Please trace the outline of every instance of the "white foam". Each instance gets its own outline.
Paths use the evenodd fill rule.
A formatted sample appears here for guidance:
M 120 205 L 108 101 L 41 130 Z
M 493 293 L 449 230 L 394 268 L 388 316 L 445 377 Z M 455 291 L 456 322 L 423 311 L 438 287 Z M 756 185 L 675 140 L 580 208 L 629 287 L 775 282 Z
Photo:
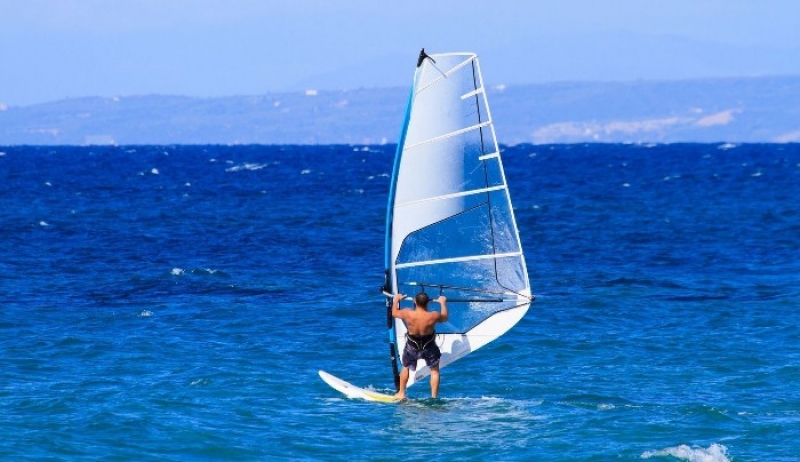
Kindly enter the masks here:
M 247 163 L 231 166 L 224 171 L 228 172 L 249 171 L 254 171 L 262 169 L 267 167 L 267 164 Z
M 179 268 L 176 267 L 171 270 L 171 274 L 177 276 L 183 275 L 185 272 L 183 269 Z
M 656 451 L 647 451 L 640 456 L 644 459 L 654 457 L 664 457 L 671 456 L 676 458 L 693 462 L 730 462 L 728 455 L 726 446 L 714 443 L 707 448 L 697 447 L 690 447 L 687 445 L 681 445 Z
M 156 168 L 152 168 L 151 170 L 151 174 L 156 175 L 158 175 L 159 174 L 159 170 Z
M 150 317 L 154 314 L 150 311 L 148 310 L 144 310 L 140 312 L 139 317 Z

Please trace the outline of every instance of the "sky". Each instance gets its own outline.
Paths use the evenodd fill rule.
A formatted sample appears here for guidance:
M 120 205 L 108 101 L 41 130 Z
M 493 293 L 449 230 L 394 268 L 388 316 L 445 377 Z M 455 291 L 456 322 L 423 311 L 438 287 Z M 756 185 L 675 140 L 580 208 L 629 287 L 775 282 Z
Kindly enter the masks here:
M 800 74 L 800 0 L 392 0 L 0 0 L 0 107 L 21 106 L 85 96 L 104 97 L 159 94 L 205 97 L 251 95 L 310 89 L 327 90 L 410 86 L 419 49 L 424 46 L 428 52 L 469 51 L 478 53 L 487 85 L 509 85 L 563 81 L 597 81 L 658 80 Z

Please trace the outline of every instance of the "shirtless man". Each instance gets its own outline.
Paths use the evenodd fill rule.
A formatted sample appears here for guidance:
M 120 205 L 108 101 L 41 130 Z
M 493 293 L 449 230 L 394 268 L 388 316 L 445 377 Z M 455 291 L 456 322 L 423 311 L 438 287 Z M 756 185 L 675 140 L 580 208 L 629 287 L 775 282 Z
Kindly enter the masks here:
M 446 303 L 446 297 L 440 296 L 435 301 L 441 305 L 441 312 L 428 312 L 427 307 L 430 300 L 427 294 L 423 292 L 417 294 L 414 298 L 415 310 L 403 310 L 399 309 L 399 302 L 406 296 L 402 294 L 394 294 L 392 309 L 392 316 L 404 320 L 407 326 L 407 342 L 402 355 L 402 370 L 400 376 L 399 390 L 395 396 L 400 399 L 405 399 L 407 383 L 409 378 L 409 370 L 415 371 L 418 359 L 423 358 L 431 371 L 431 396 L 435 399 L 438 395 L 438 390 L 440 381 L 439 364 L 441 353 L 437 344 L 434 329 L 435 323 L 442 323 L 448 321 L 448 313 Z

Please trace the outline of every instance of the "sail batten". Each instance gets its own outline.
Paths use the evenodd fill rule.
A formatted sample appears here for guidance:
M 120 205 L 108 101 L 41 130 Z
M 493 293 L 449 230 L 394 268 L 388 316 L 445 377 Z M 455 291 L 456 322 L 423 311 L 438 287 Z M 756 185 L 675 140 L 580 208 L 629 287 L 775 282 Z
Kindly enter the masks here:
M 427 289 L 437 291 L 448 298 L 449 321 L 437 327 L 437 344 L 442 352 L 440 367 L 444 367 L 500 337 L 524 316 L 532 300 L 526 265 L 477 56 L 472 53 L 433 54 L 419 61 L 396 154 L 387 212 L 386 247 L 386 287 L 388 292 L 411 295 Z M 404 321 L 391 317 L 391 297 L 386 297 L 393 368 L 396 382 L 401 368 L 399 360 L 406 343 Z M 410 385 L 428 375 L 430 371 L 422 360 L 408 381 Z M 434 285 L 409 281 L 435 281 Z
M 444 264 L 447 263 L 459 263 L 480 260 L 500 258 L 511 257 L 518 257 L 522 256 L 522 252 L 511 252 L 513 253 L 494 254 L 474 255 L 462 257 L 445 259 L 422 261 L 406 263 L 399 263 L 395 265 L 396 269 L 408 268 L 420 266 Z
M 505 185 L 501 185 L 488 188 L 484 188 L 467 191 L 431 197 L 414 201 L 404 203 L 395 205 L 398 207 L 404 207 L 426 202 L 451 199 L 473 195 L 482 194 L 489 192 L 507 189 Z
M 463 100 L 477 95 L 483 93 L 484 89 L 481 87 L 477 89 L 461 96 L 462 101 Z
M 411 145 L 405 146 L 404 150 L 410 150 L 422 145 L 439 141 L 456 136 L 463 134 L 470 131 L 475 130 L 489 126 L 493 122 L 489 121 L 485 121 L 485 122 L 461 129 L 432 138 Z
M 473 54 L 467 59 L 451 68 L 447 71 L 443 71 L 437 66 L 435 64 L 429 63 L 431 67 L 438 71 L 441 75 L 441 76 L 433 80 L 426 85 L 422 86 L 419 86 L 416 90 L 417 93 L 421 92 L 426 89 L 435 84 L 443 81 L 456 71 L 476 60 L 477 60 L 477 56 Z M 459 54 L 448 54 L 446 55 L 437 55 L 440 56 L 454 56 Z

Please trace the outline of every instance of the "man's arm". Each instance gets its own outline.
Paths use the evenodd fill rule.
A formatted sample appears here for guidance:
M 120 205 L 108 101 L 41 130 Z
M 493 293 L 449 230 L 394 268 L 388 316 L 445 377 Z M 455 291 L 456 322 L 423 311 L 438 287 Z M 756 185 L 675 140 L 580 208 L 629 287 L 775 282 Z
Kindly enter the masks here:
M 392 311 L 391 310 L 392 317 L 399 318 L 404 318 L 405 313 L 399 309 L 399 302 L 406 297 L 404 294 L 395 294 L 393 298 Z
M 443 323 L 443 322 L 447 322 L 449 318 L 449 316 L 446 303 L 446 297 L 441 295 L 440 295 L 436 301 L 440 304 L 441 308 L 440 315 L 438 322 Z

